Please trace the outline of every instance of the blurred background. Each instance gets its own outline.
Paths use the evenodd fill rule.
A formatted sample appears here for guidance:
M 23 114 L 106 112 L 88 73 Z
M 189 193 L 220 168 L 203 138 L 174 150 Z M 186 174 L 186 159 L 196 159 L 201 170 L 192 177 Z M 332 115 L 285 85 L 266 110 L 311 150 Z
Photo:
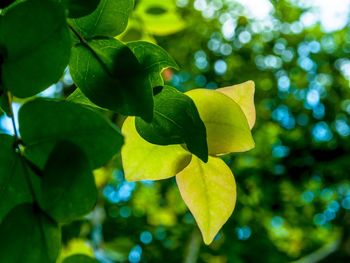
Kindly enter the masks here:
M 256 262 L 278 263 L 283 262 L 305 263 L 320 262 L 350 262 L 350 128 L 349 124 L 350 104 L 350 30 L 349 26 L 350 0 L 228 0 L 136 0 L 135 9 L 127 30 L 120 38 L 124 41 L 145 40 L 157 43 L 169 52 L 181 67 L 180 71 L 165 70 L 164 77 L 168 83 L 182 91 L 200 87 L 213 89 L 254 79 L 256 86 L 255 100 L 257 112 L 257 122 L 253 130 L 256 148 L 249 152 L 224 157 L 234 173 L 238 189 L 238 199 L 234 213 L 209 247 L 204 245 L 194 220 L 181 198 L 174 179 L 153 182 L 149 181 L 130 183 L 125 181 L 120 163 L 120 156 L 116 156 L 107 166 L 95 171 L 96 181 L 100 190 L 100 198 L 95 210 L 85 218 L 63 227 L 63 248 L 61 258 L 74 253 L 94 254 L 102 263 L 123 262 L 185 262 L 225 263 Z M 39 96 L 60 98 L 68 95 L 73 88 L 68 68 L 61 81 L 42 92 Z M 1 114 L 0 121 L 0 132 L 12 133 L 10 120 Z M 14 107 L 16 112 L 23 101 L 16 100 Z

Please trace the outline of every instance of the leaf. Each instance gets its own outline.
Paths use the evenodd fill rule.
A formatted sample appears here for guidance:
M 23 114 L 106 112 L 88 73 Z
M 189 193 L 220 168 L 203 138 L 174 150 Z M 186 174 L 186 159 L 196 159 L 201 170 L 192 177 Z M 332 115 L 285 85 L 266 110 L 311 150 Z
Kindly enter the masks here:
M 137 132 L 135 126 L 135 117 L 128 117 L 125 121 L 122 127 L 122 133 L 125 138 L 125 143 L 121 150 L 123 167 L 126 179 L 129 181 L 150 180 L 157 180 L 169 178 L 174 176 L 188 165 L 191 159 L 191 154 L 179 145 L 171 145 L 163 146 L 152 144 L 144 140 Z
M 75 254 L 77 255 L 73 255 L 65 259 L 62 263 L 97 263 L 99 262 L 94 259 L 85 255 L 79 254 Z
M 0 134 L 0 201 L 0 222 L 6 214 L 14 207 L 19 204 L 26 202 L 31 202 L 32 198 L 26 182 L 25 173 L 30 171 L 27 171 L 22 160 L 19 155 L 15 151 L 14 145 L 15 141 L 14 137 L 4 134 Z
M 41 183 L 40 202 L 41 208 L 59 223 L 66 223 L 86 214 L 92 210 L 97 200 L 97 191 L 89 161 L 82 150 L 77 146 L 70 142 L 66 141 L 60 141 L 54 147 L 45 166 Z
M 252 129 L 255 123 L 256 117 L 255 107 L 254 103 L 254 99 L 255 85 L 253 81 L 246 81 L 246 82 L 239 84 L 226 87 L 217 89 L 216 90 L 228 96 L 232 99 L 240 106 L 248 121 L 250 129 L 251 128 Z
M 2 79 L 5 90 L 9 90 L 16 96 L 22 98 L 32 96 L 48 87 L 59 80 L 69 61 L 71 45 L 71 39 L 70 34 L 66 25 L 66 20 L 63 7 L 59 3 L 52 1 L 46 1 L 33 0 L 20 3 L 9 9 L 0 21 L 0 44 L 4 61 L 2 65 Z
M 134 4 L 134 0 L 101 0 L 96 10 L 89 15 L 78 19 L 71 20 L 73 27 L 84 37 L 91 38 L 97 36 L 108 36 L 112 37 L 116 36 L 124 31 L 127 25 L 129 16 L 133 8 Z
M 182 197 L 184 201 L 193 215 L 201 231 L 205 244 L 210 244 L 218 232 L 231 215 L 234 209 L 236 201 L 236 184 L 232 173 L 228 166 L 220 159 L 215 157 L 209 157 L 208 163 L 204 163 L 193 155 L 190 165 L 176 175 L 176 180 Z
M 186 25 L 185 22 L 177 12 L 176 9 L 177 8 L 175 2 L 172 0 L 161 0 L 163 1 L 155 0 L 141 0 L 138 4 L 135 11 L 135 15 L 143 21 L 144 26 L 145 30 L 155 35 L 163 36 L 175 33 L 184 29 Z
M 0 110 L 7 114 L 7 116 L 10 116 L 11 111 L 10 109 L 9 102 L 6 95 L 4 93 L 1 97 L 0 95 Z
M 29 262 L 36 262 L 55 263 L 60 250 L 61 232 L 57 224 L 39 209 L 29 204 L 23 204 L 14 208 L 6 217 L 0 226 L 0 261 L 8 263 Z
M 227 96 L 214 90 L 196 89 L 185 93 L 191 98 L 192 98 L 205 125 L 207 133 L 207 140 L 209 152 L 210 155 L 215 155 L 224 154 L 232 152 L 240 152 L 249 150 L 254 147 L 254 143 L 246 117 L 238 104 Z
M 123 143 L 123 139 L 117 127 L 113 125 L 101 115 L 87 108 L 71 102 L 40 99 L 36 99 L 23 105 L 19 112 L 20 133 L 25 146 L 25 155 L 34 163 L 42 169 L 48 160 L 48 156 L 58 141 L 63 140 L 67 140 L 77 145 L 83 150 L 87 157 L 91 162 L 92 168 L 96 168 L 102 166 L 114 156 L 120 149 Z
M 159 46 L 145 41 L 136 41 L 134 42 L 130 42 L 126 44 L 130 48 L 137 58 L 145 72 L 150 75 L 150 79 L 153 87 L 159 86 L 163 86 L 164 82 L 161 76 L 161 72 L 166 68 L 171 67 L 175 69 L 180 69 L 176 63 L 170 55 L 163 49 Z
M 14 2 L 16 1 L 14 0 L 4 0 L 0 2 L 0 9 L 3 9 L 9 6 Z
M 87 46 L 83 44 L 79 44 L 73 47 L 70 65 L 70 71 L 73 79 L 77 85 L 81 90 L 91 101 L 99 106 L 127 115 L 135 115 L 140 116 L 148 120 L 152 120 L 153 110 L 153 97 L 151 85 L 147 75 L 143 70 L 140 64 L 135 56 L 129 48 L 121 42 L 115 39 L 99 39 L 89 41 Z
M 100 2 L 100 0 L 62 0 L 62 4 L 68 9 L 68 17 L 73 18 L 77 18 L 82 17 L 88 15 L 94 11 L 97 7 Z
M 66 99 L 68 101 L 80 104 L 91 108 L 92 109 L 99 111 L 107 111 L 107 110 L 100 107 L 90 101 L 79 88 L 76 88 L 74 92 L 69 95 Z
M 198 113 L 196 106 L 190 98 L 172 87 L 168 86 L 164 86 L 159 93 L 155 96 L 154 100 L 155 104 L 154 109 L 154 117 L 151 122 L 148 123 L 139 118 L 136 118 L 136 128 L 140 135 L 146 140 L 154 144 L 165 145 L 186 143 L 187 148 L 194 154 L 206 162 L 208 157 L 208 150 L 206 142 L 206 129 Z

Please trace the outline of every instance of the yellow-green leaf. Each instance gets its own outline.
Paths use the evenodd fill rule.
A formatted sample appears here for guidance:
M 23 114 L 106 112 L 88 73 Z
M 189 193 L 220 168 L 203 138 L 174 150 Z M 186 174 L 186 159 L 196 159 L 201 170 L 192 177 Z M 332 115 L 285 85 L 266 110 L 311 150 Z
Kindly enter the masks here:
M 210 157 L 207 163 L 202 162 L 201 160 L 194 156 L 193 155 L 191 162 L 186 168 L 176 175 L 176 180 L 183 199 L 193 215 L 201 231 L 205 244 L 210 244 L 218 232 L 231 215 L 234 209 L 236 201 L 236 186 L 233 174 L 229 168 L 221 159 L 214 157 Z
M 122 149 L 122 160 L 125 176 L 128 181 L 149 180 L 158 180 L 168 178 L 174 176 L 188 165 L 191 159 L 191 154 L 184 149 L 181 145 L 172 145 L 162 146 L 149 143 L 140 136 L 136 130 L 135 125 L 135 117 L 128 117 L 125 121 L 122 128 L 122 133 L 125 137 L 125 143 Z
M 161 0 L 163 1 L 155 0 L 141 0 L 138 4 L 134 13 L 135 16 L 143 21 L 144 27 L 147 31 L 155 35 L 163 36 L 175 33 L 184 29 L 186 25 L 184 20 L 181 17 L 176 11 L 176 5 L 174 0 Z
M 241 108 L 245 115 L 248 121 L 249 127 L 253 128 L 256 118 L 256 113 L 255 109 L 254 100 L 255 85 L 253 81 L 246 81 L 246 82 L 239 84 L 226 87 L 217 89 L 217 91 L 221 92 L 226 95 L 233 99 Z
M 218 91 L 203 89 L 195 89 L 185 93 L 193 100 L 206 127 L 207 135 L 207 140 L 209 152 L 210 155 L 219 155 L 234 152 L 243 152 L 252 149 L 255 145 L 248 123 L 247 119 L 239 105 L 234 100 Z

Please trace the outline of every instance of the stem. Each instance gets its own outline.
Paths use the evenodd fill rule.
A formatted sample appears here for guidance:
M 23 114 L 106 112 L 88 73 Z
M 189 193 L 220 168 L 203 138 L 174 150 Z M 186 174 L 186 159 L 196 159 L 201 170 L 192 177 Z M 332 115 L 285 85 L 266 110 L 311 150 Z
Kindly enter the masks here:
M 21 139 L 19 137 L 17 130 L 14 113 L 13 109 L 12 104 L 13 97 L 10 91 L 6 92 L 7 97 L 7 101 L 9 109 L 9 113 L 14 131 L 15 141 L 15 148 L 19 157 L 20 164 L 24 170 L 25 178 L 27 184 L 30 192 L 33 198 L 33 199 L 35 203 L 37 199 L 36 197 L 34 188 L 32 180 L 30 176 L 30 171 L 27 169 L 29 169 L 25 163 L 26 159 L 22 157 L 21 151 L 20 148 Z
M 200 250 L 201 244 L 201 236 L 197 228 L 194 228 L 192 233 L 188 241 L 185 252 L 183 263 L 193 263 L 197 262 Z
M 79 40 L 80 42 L 86 44 L 87 46 L 87 41 L 75 30 L 73 26 L 68 23 L 68 26 L 69 28 Z
M 101 65 L 103 68 L 111 78 L 114 78 L 113 74 L 110 71 L 110 70 L 104 62 L 95 51 L 84 38 L 80 33 L 76 31 L 74 27 L 72 25 L 68 24 L 68 27 L 74 34 L 79 40 L 81 44 L 85 46 L 92 54 Z

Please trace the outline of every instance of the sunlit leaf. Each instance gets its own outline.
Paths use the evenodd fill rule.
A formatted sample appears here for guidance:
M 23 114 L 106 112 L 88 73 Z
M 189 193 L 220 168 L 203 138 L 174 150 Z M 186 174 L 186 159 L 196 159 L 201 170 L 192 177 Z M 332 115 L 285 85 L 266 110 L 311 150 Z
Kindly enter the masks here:
M 98 263 L 98 261 L 88 256 L 80 254 L 76 254 L 69 257 L 64 260 L 63 263 Z
M 255 146 L 247 120 L 242 110 L 238 104 L 227 96 L 219 92 L 212 90 L 200 89 L 196 89 L 185 93 L 193 100 L 206 127 L 207 133 L 207 140 L 209 152 L 210 155 L 215 155 L 224 154 L 232 152 L 240 152 L 250 150 Z
M 208 155 L 208 150 L 206 140 L 206 132 L 205 127 L 198 113 L 196 106 L 190 98 L 184 94 L 169 86 L 162 87 L 159 87 L 160 92 L 154 96 L 154 116 L 151 122 L 147 122 L 139 118 L 136 118 L 136 129 L 143 138 L 152 143 L 161 145 L 178 144 L 185 143 L 188 149 L 204 161 L 207 161 Z
M 241 108 L 245 115 L 248 121 L 250 129 L 254 126 L 256 118 L 256 114 L 255 110 L 254 99 L 255 85 L 253 81 L 247 81 L 247 82 L 222 88 L 216 89 L 217 91 L 221 92 L 226 95 L 233 99 Z
M 57 263 L 61 263 L 64 259 L 77 254 L 82 255 L 90 256 L 91 258 L 94 254 L 94 251 L 92 245 L 86 239 L 82 238 L 74 238 L 72 239 L 71 239 L 62 247 L 60 255 L 57 261 Z
M 172 34 L 184 29 L 186 25 L 184 20 L 181 17 L 176 11 L 176 6 L 173 0 L 161 0 L 163 1 L 155 0 L 142 0 L 137 6 L 135 11 L 135 15 L 143 20 L 145 29 L 151 33 L 155 35 L 160 35 L 162 36 Z
M 14 208 L 5 218 L 0 226 L 0 261 L 6 263 L 30 262 L 41 263 L 55 263 L 60 250 L 61 232 L 57 224 L 37 207 L 34 207 L 29 204 L 23 204 Z
M 174 176 L 185 167 L 187 166 L 191 159 L 191 154 L 179 145 L 170 145 L 164 146 L 152 144 L 143 139 L 138 133 L 135 127 L 135 118 L 130 117 L 125 120 L 122 129 L 122 133 L 125 138 L 125 143 L 122 149 L 122 159 L 125 176 L 128 181 L 149 180 L 158 180 L 168 178 Z
M 208 163 L 204 163 L 193 155 L 191 162 L 186 168 L 176 175 L 176 180 L 182 197 L 188 207 L 193 215 L 201 231 L 205 244 L 210 244 L 223 225 L 228 219 L 234 210 L 236 199 L 236 184 L 232 173 L 228 166 L 220 159 L 215 157 L 209 157 Z

